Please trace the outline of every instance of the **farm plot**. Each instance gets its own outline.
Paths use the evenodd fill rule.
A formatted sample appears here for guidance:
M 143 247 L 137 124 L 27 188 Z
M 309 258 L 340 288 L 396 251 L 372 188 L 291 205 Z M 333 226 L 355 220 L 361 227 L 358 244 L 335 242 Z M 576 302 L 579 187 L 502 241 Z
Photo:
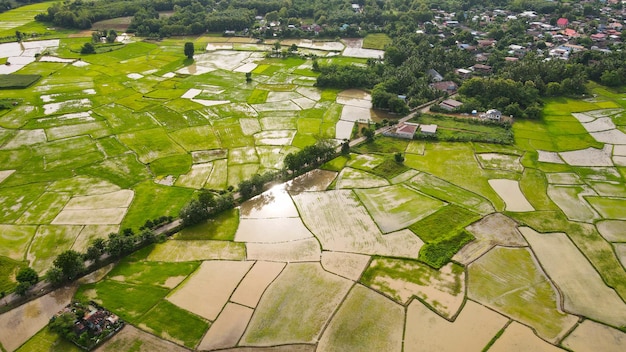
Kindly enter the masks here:
M 16 149 L 25 146 L 29 146 L 37 144 L 46 142 L 47 140 L 45 130 L 41 129 L 37 129 L 33 130 L 19 130 L 15 133 L 14 137 L 9 140 L 1 149 Z
M 20 261 L 24 259 L 26 251 L 32 238 L 35 236 L 37 226 L 20 226 L 4 224 L 0 224 L 0 255 L 5 256 Z
M 252 260 L 283 262 L 300 262 L 319 261 L 321 254 L 320 246 L 317 240 L 312 238 L 298 240 L 293 240 L 288 242 L 274 243 L 258 243 L 252 242 L 246 244 L 247 254 L 247 259 Z
M 566 215 L 570 220 L 586 222 L 591 222 L 600 217 L 596 211 L 592 208 L 586 200 L 586 196 L 596 196 L 597 194 L 589 187 L 585 185 L 578 186 L 552 185 L 548 185 L 548 195 Z
M 626 346 L 626 333 L 590 320 L 585 320 L 562 342 L 563 346 L 575 351 L 599 351 L 616 352 L 623 351 Z
M 27 258 L 31 264 L 31 267 L 40 273 L 43 273 L 52 266 L 54 259 L 65 250 L 70 249 L 75 240 L 78 236 L 83 226 L 61 225 L 42 225 L 39 226 L 30 246 L 27 254 Z
M 358 280 L 363 272 L 367 267 L 370 260 L 369 256 L 351 253 L 342 253 L 338 252 L 324 251 L 322 254 L 321 261 L 322 267 L 327 271 L 354 281 Z
M 196 164 L 192 165 L 189 173 L 179 176 L 175 183 L 176 186 L 186 187 L 196 189 L 201 189 L 210 175 L 213 168 L 213 163 L 204 163 L 202 164 Z
M 466 302 L 461 312 L 453 323 L 442 318 L 415 299 L 408 307 L 406 322 L 404 351 L 478 351 L 483 349 L 488 343 L 507 323 L 507 318 L 470 300 Z
M 106 279 L 97 283 L 81 285 L 76 295 L 75 299 L 86 301 L 92 300 L 115 313 L 123 319 L 133 324 L 137 324 L 140 318 L 165 297 L 169 290 L 161 287 L 149 285 L 136 285 L 123 283 Z
M 345 167 L 339 174 L 337 178 L 336 186 L 338 189 L 355 188 L 368 188 L 385 186 L 389 184 L 387 180 L 381 177 L 368 172 L 348 167 Z
M 227 303 L 217 319 L 211 326 L 198 347 L 199 350 L 211 350 L 235 347 L 243 334 L 253 314 L 253 309 L 235 304 L 231 303 Z
M 530 326 L 543 338 L 554 343 L 558 342 L 577 322 L 577 317 L 564 313 L 560 309 L 560 298 L 548 279 L 536 265 L 531 253 L 526 249 L 512 249 L 497 246 L 468 266 L 468 297 L 525 324 Z
M 270 285 L 261 299 L 246 331 L 241 340 L 241 345 L 254 346 L 268 346 L 295 343 L 313 343 L 318 339 L 324 327 L 330 319 L 332 315 L 346 295 L 352 283 L 350 281 L 324 271 L 318 263 L 297 263 L 288 265 L 274 282 Z
M 200 263 L 194 262 L 175 263 L 153 262 L 145 261 L 137 262 L 133 262 L 129 260 L 124 260 L 110 271 L 107 277 L 110 280 L 138 285 L 151 285 L 171 289 L 175 287 L 180 283 L 198 267 Z
M 562 159 L 568 164 L 572 166 L 591 166 L 596 167 L 609 166 L 613 166 L 611 158 L 612 145 L 605 145 L 604 149 L 588 148 L 583 150 L 579 150 L 559 153 Z
M 424 264 L 414 261 L 384 258 L 375 258 L 364 274 L 361 282 L 365 285 L 388 296 L 402 305 L 406 305 L 411 298 L 416 297 L 427 304 L 435 311 L 447 319 L 452 319 L 459 311 L 464 301 L 465 285 L 465 272 L 461 266 L 450 263 L 437 271 Z
M 29 339 L 48 324 L 51 317 L 68 304 L 69 304 L 76 290 L 76 287 L 66 287 L 54 291 L 18 307 L 6 313 L 0 315 L 0 341 L 5 350 L 13 351 Z
M 626 221 L 614 220 L 604 220 L 596 223 L 596 227 L 599 232 L 607 241 L 612 242 L 626 242 L 626 231 L 623 230 L 626 228 Z
M 200 267 L 185 283 L 166 299 L 176 305 L 193 313 L 212 321 L 216 319 L 222 309 L 226 304 L 239 283 L 252 266 L 254 262 L 216 261 L 205 261 Z
M 293 198 L 306 225 L 320 241 L 323 249 L 365 254 L 373 254 L 411 258 L 417 258 L 422 242 L 409 231 L 392 235 L 382 235 L 364 207 L 358 203 L 356 197 L 352 191 L 341 190 L 337 191 L 317 192 L 309 192 L 297 194 Z
M 138 326 L 158 336 L 189 348 L 193 348 L 197 345 L 208 328 L 209 324 L 206 320 L 201 318 L 166 301 L 160 301 L 140 319 Z M 177 324 L 170 324 L 173 320 Z
M 438 200 L 417 192 L 405 185 L 395 185 L 391 186 L 361 190 L 355 190 L 355 192 L 383 233 L 388 233 L 402 229 L 412 224 L 433 213 L 446 204 Z
M 81 230 L 79 234 L 76 238 L 72 246 L 72 249 L 82 253 L 85 253 L 90 244 L 96 239 L 99 238 L 106 239 L 110 233 L 118 233 L 119 229 L 119 225 L 85 225 Z
M 285 189 L 283 185 L 273 187 L 273 188 L 243 203 L 240 208 L 241 218 L 256 219 L 283 218 L 287 218 L 298 217 L 299 215 L 293 201 Z
M 146 259 L 150 261 L 169 262 L 180 262 L 204 260 L 243 260 L 246 255 L 245 245 L 239 243 L 235 243 L 228 241 L 203 241 L 197 240 L 193 241 L 175 240 L 156 245 Z
M 469 243 L 460 250 L 452 259 L 463 264 L 469 264 L 495 246 L 500 245 L 508 247 L 520 247 L 527 246 L 527 244 L 517 229 L 517 223 L 511 219 L 500 213 L 493 213 L 476 222 L 465 228 L 474 235 L 475 240 Z
M 577 174 L 573 173 L 549 173 L 545 175 L 547 176 L 548 183 L 553 184 L 578 185 L 583 184 L 583 182 Z
M 170 133 L 171 138 L 175 141 L 187 151 L 196 151 L 216 149 L 220 147 L 220 141 L 210 126 L 195 126 L 181 129 Z
M 356 285 L 352 289 L 323 334 L 317 349 L 325 351 L 393 351 L 400 352 L 402 348 L 402 329 L 404 322 L 404 311 L 403 307 L 393 302 L 360 285 Z
M 602 217 L 607 219 L 626 220 L 626 199 L 624 198 L 593 197 L 584 197 L 587 201 L 592 207 L 598 211 Z
M 315 169 L 293 179 L 285 184 L 287 190 L 292 193 L 298 193 L 308 191 L 322 191 L 327 189 L 335 178 L 337 174 L 336 172 L 325 170 Z
M 123 329 L 102 345 L 95 351 L 102 352 L 115 352 L 129 350 L 140 352 L 185 352 L 189 350 L 176 344 L 163 339 L 161 339 L 151 334 L 138 329 L 131 325 L 126 325 Z
M 506 327 L 503 334 L 502 334 L 489 349 L 490 352 L 507 352 L 516 350 L 519 351 L 532 351 L 555 352 L 562 352 L 562 349 L 549 344 L 535 335 L 531 329 L 514 321 Z
M 145 130 L 129 133 L 125 133 L 118 135 L 121 142 L 125 144 L 131 149 L 137 153 L 141 162 L 145 163 L 149 163 L 157 159 L 178 154 L 185 154 L 185 150 L 183 149 L 171 139 L 169 137 L 163 129 L 156 128 L 158 129 Z
M 347 166 L 357 169 L 367 170 L 368 171 L 373 169 L 377 166 L 383 163 L 385 159 L 384 156 L 379 155 L 359 154 L 351 154 Z
M 285 267 L 285 263 L 258 261 L 246 275 L 236 289 L 230 299 L 232 302 L 246 306 L 254 309 L 258 304 L 263 294 L 269 285 L 275 280 Z
M 277 218 L 255 219 L 245 219 L 241 219 L 234 241 L 243 242 L 249 242 L 272 243 L 283 242 L 303 239 L 313 237 L 310 231 L 305 227 L 300 218 Z
M 518 181 L 505 179 L 492 179 L 488 181 L 491 186 L 504 201 L 506 205 L 505 210 L 513 212 L 521 212 L 534 211 L 534 209 L 528 201 L 520 189 Z
M 540 234 L 527 227 L 521 227 L 520 231 L 531 246 L 539 261 L 548 275 L 559 289 L 564 298 L 563 307 L 565 311 L 586 316 L 616 326 L 622 326 L 626 324 L 626 305 L 612 288 L 608 288 L 598 273 L 564 233 Z
M 130 205 L 134 197 L 134 192 L 131 190 L 121 190 L 114 193 L 85 196 L 81 196 L 70 199 L 63 209 L 51 223 L 56 225 L 97 224 L 102 225 L 111 224 L 116 225 L 120 224 Z
M 478 153 L 476 155 L 477 159 L 483 168 L 488 169 L 498 169 L 507 171 L 518 172 L 523 172 L 523 167 L 520 162 L 520 157 L 516 155 L 512 155 L 495 153 Z
M 420 173 L 407 183 L 420 191 L 431 196 L 450 203 L 456 204 L 460 206 L 482 214 L 487 214 L 494 211 L 493 206 L 484 198 L 472 192 L 429 174 L 425 173 Z

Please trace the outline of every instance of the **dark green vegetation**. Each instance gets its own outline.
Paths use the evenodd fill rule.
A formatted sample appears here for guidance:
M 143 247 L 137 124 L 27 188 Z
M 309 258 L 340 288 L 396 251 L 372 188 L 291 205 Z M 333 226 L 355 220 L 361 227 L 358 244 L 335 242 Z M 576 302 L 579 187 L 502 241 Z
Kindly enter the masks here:
M 40 79 L 43 76 L 36 74 L 0 74 L 0 89 L 20 89 L 28 87 Z
M 466 244 L 473 240 L 475 237 L 465 230 L 461 230 L 460 232 L 439 238 L 431 242 L 427 243 L 421 248 L 419 258 L 422 261 L 432 267 L 438 269 L 447 263 L 452 257 L 457 252 Z
M 459 233 L 464 227 L 481 218 L 478 214 L 453 204 L 452 204 L 438 210 L 438 211 L 410 226 L 409 229 L 421 238 L 426 243 L 438 241 L 441 237 L 445 237 L 449 234 Z
M 16 288 L 17 282 L 12 279 L 19 271 L 27 266 L 27 262 L 20 262 L 4 256 L 0 256 L 0 296 L 3 296 L 12 291 Z
M 470 117 L 466 118 L 459 118 L 442 115 L 423 114 L 412 119 L 411 121 L 422 124 L 437 124 L 437 133 L 433 136 L 420 133 L 416 134 L 415 138 L 422 139 L 434 139 L 444 141 L 482 142 L 502 144 L 512 144 L 514 141 L 513 133 L 510 124 L 497 122 L 485 121 L 481 121 Z

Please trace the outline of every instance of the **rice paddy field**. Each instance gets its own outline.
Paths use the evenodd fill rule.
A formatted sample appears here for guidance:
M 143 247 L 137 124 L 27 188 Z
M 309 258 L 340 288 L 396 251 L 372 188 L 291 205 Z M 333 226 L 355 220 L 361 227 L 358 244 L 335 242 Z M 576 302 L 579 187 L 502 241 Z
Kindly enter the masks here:
M 126 320 L 126 328 L 99 347 L 99 351 L 430 351 L 595 350 L 626 350 L 626 143 L 625 95 L 590 85 L 597 97 L 592 101 L 556 99 L 546 101 L 543 121 L 516 121 L 512 127 L 516 143 L 507 145 L 396 140 L 381 136 L 305 175 L 273 188 L 208 221 L 183 230 L 164 241 L 142 249 L 74 286 L 56 291 L 0 315 L 0 348 L 7 351 L 72 351 L 74 347 L 45 328 L 51 315 L 71 299 L 93 300 Z M 138 38 L 100 54 L 81 56 L 75 50 L 90 38 L 70 38 L 61 32 L 58 43 L 45 43 L 50 59 L 27 63 L 16 72 L 42 76 L 26 89 L 3 90 L 3 98 L 21 99 L 17 107 L 0 112 L 0 288 L 7 294 L 15 288 L 18 269 L 29 265 L 43 275 L 58 254 L 67 249 L 84 250 L 92 240 L 126 228 L 138 229 L 147 220 L 166 215 L 174 216 L 200 189 L 224 190 L 260 172 L 281 170 L 285 156 L 321 139 L 340 139 L 351 131 L 356 116 L 375 118 L 368 92 L 317 89 L 310 61 L 301 58 L 267 59 L 257 45 L 234 38 L 204 36 L 190 39 L 207 50 L 197 50 L 194 62 L 185 61 L 182 38 L 151 42 Z M 323 57 L 323 61 L 364 62 L 347 55 L 381 48 L 386 38 L 371 36 L 364 42 L 292 42 Z M 442 260 L 439 269 L 427 265 L 423 252 Z M 31 25 L 18 14 L 11 31 Z M 398 151 L 406 156 L 403 165 L 393 161 Z M 252 72 L 252 82 L 246 82 L 245 73 Z

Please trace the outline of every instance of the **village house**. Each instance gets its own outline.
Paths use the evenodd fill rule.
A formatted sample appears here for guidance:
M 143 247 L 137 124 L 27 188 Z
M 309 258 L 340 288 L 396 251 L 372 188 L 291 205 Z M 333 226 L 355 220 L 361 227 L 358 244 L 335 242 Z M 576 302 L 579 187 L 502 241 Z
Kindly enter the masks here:
M 502 116 L 502 113 L 498 110 L 494 109 L 490 109 L 485 113 L 480 115 L 481 118 L 497 121 L 500 121 Z
M 429 85 L 431 88 L 451 94 L 456 92 L 458 88 L 458 86 L 455 82 L 451 81 L 443 81 L 439 82 L 436 82 Z
M 445 100 L 439 104 L 440 107 L 449 111 L 455 110 L 456 109 L 463 105 L 463 103 L 455 100 L 453 99 L 448 99 L 446 100 Z
M 433 135 L 436 134 L 437 129 L 437 125 L 435 124 L 431 124 L 427 125 L 423 124 L 420 127 L 420 129 L 421 133 L 429 135 Z
M 395 135 L 400 138 L 411 139 L 412 139 L 416 132 L 419 126 L 419 124 L 412 123 L 408 122 L 404 122 L 397 125 L 395 131 Z
M 490 74 L 492 71 L 492 67 L 488 65 L 480 64 L 476 64 L 472 66 L 472 68 L 475 73 L 482 74 Z

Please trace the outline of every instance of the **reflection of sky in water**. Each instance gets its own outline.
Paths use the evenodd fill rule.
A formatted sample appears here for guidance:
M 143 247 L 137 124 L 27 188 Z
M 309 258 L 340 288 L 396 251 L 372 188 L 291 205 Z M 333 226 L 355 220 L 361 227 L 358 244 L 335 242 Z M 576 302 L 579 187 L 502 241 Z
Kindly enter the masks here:
M 240 209 L 242 218 L 267 218 L 290 217 L 298 217 L 299 215 L 293 202 L 286 190 L 284 184 L 274 186 L 274 187 L 260 195 L 257 196 L 243 203 Z
M 336 172 L 321 170 L 313 170 L 286 183 L 277 185 L 273 187 L 269 190 L 243 203 L 240 207 L 240 213 L 242 218 L 274 218 L 299 217 L 299 214 L 288 192 L 319 191 L 325 190 L 335 178 L 337 174 Z

